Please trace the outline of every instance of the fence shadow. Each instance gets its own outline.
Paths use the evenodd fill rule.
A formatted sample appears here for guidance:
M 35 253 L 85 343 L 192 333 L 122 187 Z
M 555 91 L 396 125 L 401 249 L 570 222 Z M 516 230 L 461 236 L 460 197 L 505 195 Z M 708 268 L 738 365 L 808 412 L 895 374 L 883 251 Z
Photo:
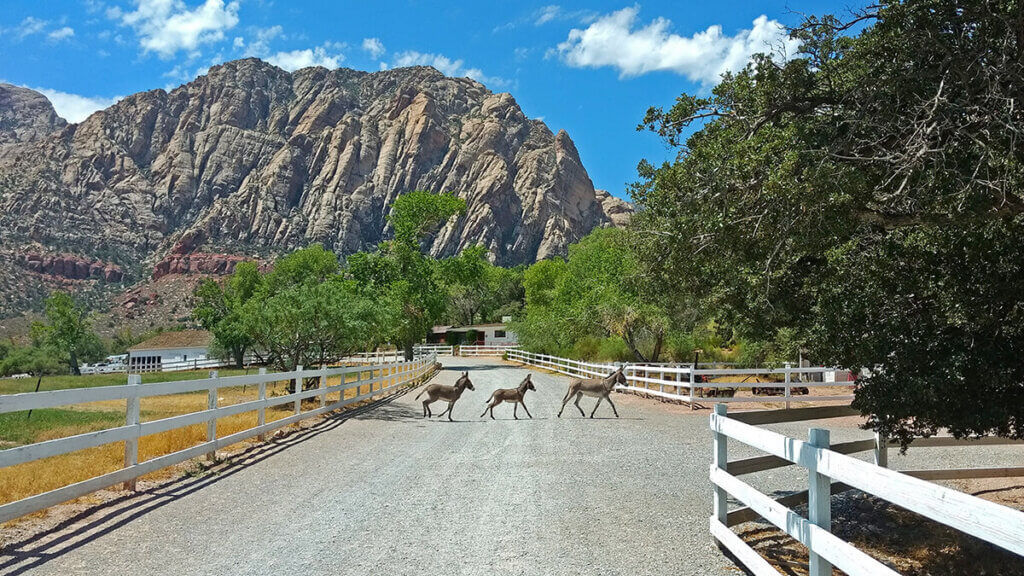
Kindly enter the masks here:
M 229 457 L 222 463 L 199 475 L 184 475 L 137 493 L 127 493 L 114 499 L 88 508 L 41 532 L 29 534 L 21 540 L 4 545 L 0 550 L 0 574 L 13 576 L 25 573 L 114 531 L 137 519 L 170 503 L 184 498 L 208 486 L 215 484 L 294 446 L 337 428 L 350 419 L 358 418 L 369 412 L 389 407 L 394 400 L 408 393 L 412 389 L 404 388 L 395 393 L 352 410 L 329 415 L 312 426 L 246 449 Z

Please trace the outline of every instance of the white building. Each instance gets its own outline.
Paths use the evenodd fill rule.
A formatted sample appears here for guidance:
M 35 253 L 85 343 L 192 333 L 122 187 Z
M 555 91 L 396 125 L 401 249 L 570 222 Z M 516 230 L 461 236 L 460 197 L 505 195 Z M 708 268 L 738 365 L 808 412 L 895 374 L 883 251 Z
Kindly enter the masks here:
M 517 344 L 517 338 L 515 333 L 507 329 L 506 323 L 489 323 L 487 324 L 480 324 L 457 327 L 447 327 L 446 333 L 473 333 L 477 336 L 474 341 L 463 340 L 463 344 L 480 344 L 490 346 L 513 345 Z
M 154 371 L 173 369 L 187 369 L 191 367 L 203 367 L 208 358 L 210 345 L 213 339 L 210 332 L 199 330 L 185 330 L 163 332 L 128 349 L 128 368 L 129 372 Z

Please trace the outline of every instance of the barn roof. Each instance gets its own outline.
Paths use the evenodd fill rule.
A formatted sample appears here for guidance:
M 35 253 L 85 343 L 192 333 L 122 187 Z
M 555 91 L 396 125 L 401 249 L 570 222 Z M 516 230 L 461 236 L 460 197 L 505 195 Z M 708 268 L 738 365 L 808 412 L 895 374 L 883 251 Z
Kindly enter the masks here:
M 182 330 L 180 331 L 170 331 L 162 332 L 144 341 L 129 348 L 129 352 L 152 350 L 174 349 L 181 348 L 208 348 L 214 338 L 210 332 L 203 330 Z

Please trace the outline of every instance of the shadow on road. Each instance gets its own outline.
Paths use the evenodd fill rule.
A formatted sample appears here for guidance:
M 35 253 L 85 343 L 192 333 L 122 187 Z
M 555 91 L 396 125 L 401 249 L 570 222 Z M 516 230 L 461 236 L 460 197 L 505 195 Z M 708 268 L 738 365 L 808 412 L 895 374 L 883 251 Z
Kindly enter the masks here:
M 355 409 L 330 415 L 310 427 L 250 448 L 229 457 L 222 463 L 201 475 L 186 475 L 145 490 L 124 495 L 104 503 L 93 506 L 64 520 L 41 533 L 34 533 L 20 541 L 9 543 L 0 548 L 0 574 L 9 575 L 23 574 L 105 535 L 148 513 L 214 484 L 291 447 L 337 428 L 350 419 L 361 417 L 369 412 L 390 408 L 394 400 L 408 393 L 410 389 L 403 390 Z

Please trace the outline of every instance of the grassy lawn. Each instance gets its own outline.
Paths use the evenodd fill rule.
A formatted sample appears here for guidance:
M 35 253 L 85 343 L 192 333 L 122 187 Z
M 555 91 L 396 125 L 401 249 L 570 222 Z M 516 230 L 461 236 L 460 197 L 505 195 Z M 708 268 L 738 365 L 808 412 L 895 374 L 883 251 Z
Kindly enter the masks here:
M 115 427 L 123 425 L 125 417 L 123 411 L 84 411 L 69 409 L 52 408 L 35 410 L 30 413 L 22 412 L 0 414 L 0 441 L 3 445 L 14 444 L 24 444 L 40 441 L 56 429 L 62 429 L 62 436 Z
M 39 391 L 119 385 L 127 384 L 127 375 L 121 372 L 113 374 L 97 374 L 77 376 L 66 375 L 50 376 L 43 376 Z M 195 379 L 207 378 L 209 374 L 209 369 L 202 370 L 159 373 L 146 373 L 142 375 L 142 384 Z M 37 378 L 16 379 L 0 379 L 0 394 L 10 394 L 30 392 L 35 391 Z M 245 369 L 222 369 L 217 370 L 221 377 L 241 375 L 247 374 Z M 254 373 L 257 369 L 250 369 L 248 373 Z

